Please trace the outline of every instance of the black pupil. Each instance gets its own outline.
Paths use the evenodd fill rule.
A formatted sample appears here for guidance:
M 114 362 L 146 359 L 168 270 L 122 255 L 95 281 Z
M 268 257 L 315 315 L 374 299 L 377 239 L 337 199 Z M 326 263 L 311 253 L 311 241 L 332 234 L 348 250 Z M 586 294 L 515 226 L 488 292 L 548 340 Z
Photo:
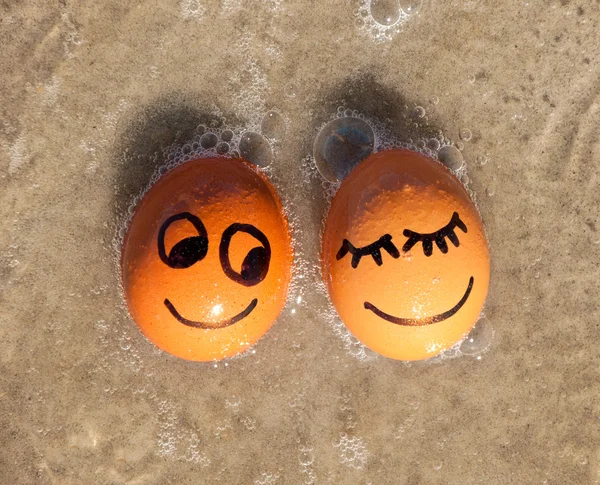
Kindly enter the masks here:
M 241 276 L 246 281 L 254 280 L 259 278 L 264 277 L 263 272 L 265 273 L 268 268 L 268 264 L 269 262 L 267 252 L 264 247 L 254 247 L 248 254 L 242 263 Z
M 180 240 L 171 250 L 168 256 L 168 264 L 170 267 L 178 269 L 187 268 L 198 262 L 207 251 L 208 247 L 207 237 L 195 236 Z
M 196 216 L 187 212 L 182 212 L 168 218 L 162 225 L 159 231 L 158 238 L 158 252 L 161 259 L 168 266 L 175 269 L 183 269 L 191 266 L 205 257 L 208 250 L 208 239 L 206 230 L 201 220 Z M 165 236 L 168 228 L 174 221 L 185 220 L 192 224 L 199 235 L 185 238 L 175 244 L 167 256 L 165 245 Z
M 247 287 L 259 284 L 266 276 L 268 272 L 271 256 L 271 249 L 270 244 L 265 234 L 257 228 L 251 224 L 233 223 L 224 231 L 219 248 L 219 256 L 222 268 L 227 277 L 236 282 Z M 242 263 L 240 272 L 232 268 L 229 256 L 229 251 L 232 237 L 239 232 L 249 234 L 259 242 L 262 246 L 255 247 L 249 251 Z

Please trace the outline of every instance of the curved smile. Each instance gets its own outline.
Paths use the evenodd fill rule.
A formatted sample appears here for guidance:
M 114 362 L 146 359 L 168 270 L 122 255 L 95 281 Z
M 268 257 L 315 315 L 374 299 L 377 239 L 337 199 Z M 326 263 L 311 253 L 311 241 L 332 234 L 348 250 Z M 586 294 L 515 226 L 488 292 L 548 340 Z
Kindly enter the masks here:
M 440 314 L 420 319 L 402 318 L 390 315 L 380 310 L 372 304 L 368 302 L 364 302 L 364 308 L 371 311 L 381 318 L 395 324 L 405 326 L 421 326 L 428 325 L 439 322 L 451 317 L 461 309 L 469 297 L 474 283 L 474 279 L 471 275 L 468 286 L 463 296 L 455 306 L 449 310 Z
M 258 301 L 255 297 L 244 310 L 231 318 L 217 323 L 208 323 L 186 319 L 179 314 L 171 302 L 167 299 L 164 300 L 164 303 L 174 317 L 181 323 L 189 327 L 205 329 L 212 329 L 223 328 L 235 324 L 250 314 L 257 305 Z

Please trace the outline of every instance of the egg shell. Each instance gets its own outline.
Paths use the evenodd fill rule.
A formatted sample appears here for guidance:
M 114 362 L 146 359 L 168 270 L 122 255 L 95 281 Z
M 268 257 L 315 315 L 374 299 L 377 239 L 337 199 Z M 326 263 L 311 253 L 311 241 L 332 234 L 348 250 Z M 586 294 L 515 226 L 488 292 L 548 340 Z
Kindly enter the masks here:
M 332 301 L 341 319 L 352 333 L 369 348 L 387 357 L 403 360 L 419 360 L 434 356 L 462 340 L 476 322 L 486 299 L 490 275 L 490 260 L 486 234 L 479 212 L 462 184 L 446 167 L 425 155 L 407 150 L 389 150 L 373 154 L 354 169 L 342 183 L 332 202 L 326 221 L 322 242 L 322 273 Z M 446 237 L 447 253 L 443 253 L 434 241 L 431 255 L 427 257 L 421 241 L 405 252 L 403 247 L 410 237 L 403 234 L 405 230 L 426 234 L 434 233 L 450 223 L 455 212 L 468 229 L 466 233 L 456 226 L 454 231 L 459 242 L 458 248 Z M 352 267 L 350 253 L 338 260 L 337 256 L 345 238 L 356 248 L 368 246 L 388 234 L 400 254 L 395 259 L 384 249 L 380 249 L 383 264 L 379 267 L 372 255 L 363 255 L 356 268 Z M 466 296 L 466 300 L 454 314 L 440 321 L 432 321 L 434 316 L 443 315 L 456 307 Z M 381 318 L 372 307 L 392 317 L 409 320 L 400 324 Z
M 198 361 L 218 360 L 241 353 L 260 339 L 274 323 L 284 306 L 290 280 L 293 257 L 288 223 L 275 189 L 266 177 L 252 165 L 240 159 L 206 158 L 187 162 L 171 170 L 156 182 L 144 196 L 135 210 L 124 241 L 121 263 L 124 294 L 132 318 L 146 337 L 159 348 L 181 358 Z M 263 280 L 251 286 L 245 286 L 225 275 L 220 258 L 220 249 L 223 233 L 234 223 L 253 225 L 266 236 L 270 245 L 271 255 L 267 273 Z M 170 216 L 187 212 L 201 219 L 208 237 L 208 249 L 204 258 L 187 268 L 172 268 L 159 257 L 158 239 L 161 227 Z M 230 240 L 228 258 L 232 268 L 239 274 L 244 260 L 252 249 L 263 246 L 253 235 L 238 231 Z M 198 235 L 198 231 L 189 220 L 183 219 L 171 223 L 163 234 L 166 255 L 178 242 Z M 183 318 L 204 323 L 209 328 L 197 328 L 186 325 L 177 320 L 166 304 L 167 299 Z M 256 298 L 256 304 L 249 314 L 233 325 L 219 327 L 223 322 L 247 310 Z

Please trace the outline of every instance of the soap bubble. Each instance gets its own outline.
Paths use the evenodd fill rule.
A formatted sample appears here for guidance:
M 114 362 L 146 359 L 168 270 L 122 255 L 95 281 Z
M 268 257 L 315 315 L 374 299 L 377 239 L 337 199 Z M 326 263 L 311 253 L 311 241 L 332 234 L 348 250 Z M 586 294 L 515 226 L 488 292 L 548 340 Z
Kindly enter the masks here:
M 344 179 L 356 165 L 373 153 L 375 138 L 373 130 L 366 122 L 356 117 L 345 117 L 332 120 L 320 130 L 313 145 L 314 158 L 318 169 L 322 176 L 329 181 L 336 182 Z
M 408 15 L 413 15 L 417 14 L 420 10 L 422 6 L 422 0 L 400 0 L 400 4 L 403 11 L 405 13 Z
M 472 132 L 468 129 L 465 128 L 460 130 L 459 135 L 460 139 L 466 142 L 470 141 L 472 137 Z
M 286 130 L 286 126 L 285 121 L 282 115 L 276 111 L 271 110 L 266 113 L 263 118 L 261 124 L 261 133 L 268 138 L 273 139 L 282 139 L 284 135 Z
M 310 450 L 306 449 L 306 450 L 302 451 L 299 456 L 299 460 L 300 464 L 304 466 L 308 466 L 312 464 L 314 461 L 314 456 Z
M 248 161 L 260 167 L 266 167 L 271 164 L 273 157 L 271 146 L 265 137 L 258 133 L 254 132 L 245 132 L 242 136 L 239 145 L 239 151 L 242 157 Z
M 223 140 L 225 142 L 230 142 L 233 138 L 234 134 L 232 130 L 228 129 L 227 129 L 223 131 L 221 135 L 221 140 Z
M 376 22 L 382 25 L 387 26 L 395 24 L 400 18 L 400 6 L 398 0 L 371 0 L 370 7 L 370 11 L 371 15 Z
M 485 155 L 481 155 L 479 156 L 478 156 L 476 161 L 479 166 L 484 166 L 486 165 L 488 161 L 488 157 Z
M 415 117 L 420 119 L 425 117 L 426 113 L 425 109 L 421 106 L 416 106 L 413 111 L 413 113 Z
M 218 138 L 216 134 L 209 132 L 205 133 L 200 139 L 200 143 L 203 148 L 208 149 L 213 147 L 217 145 L 218 141 Z
M 438 153 L 439 161 L 441 162 L 450 169 L 455 171 L 459 169 L 463 166 L 464 162 L 464 158 L 461 152 L 455 146 L 448 145 L 441 148 Z
M 483 353 L 489 348 L 494 337 L 494 330 L 490 321 L 484 316 L 482 316 L 465 339 L 460 345 L 460 352 L 466 355 L 477 355 Z
M 436 138 L 430 138 L 427 143 L 427 147 L 431 150 L 437 152 L 440 148 L 440 141 Z
M 222 155 L 228 152 L 230 148 L 229 144 L 225 142 L 220 142 L 216 147 L 216 151 L 217 153 Z
M 298 91 L 298 87 L 296 83 L 292 82 L 289 82 L 284 88 L 284 94 L 288 97 L 292 98 L 297 96 Z

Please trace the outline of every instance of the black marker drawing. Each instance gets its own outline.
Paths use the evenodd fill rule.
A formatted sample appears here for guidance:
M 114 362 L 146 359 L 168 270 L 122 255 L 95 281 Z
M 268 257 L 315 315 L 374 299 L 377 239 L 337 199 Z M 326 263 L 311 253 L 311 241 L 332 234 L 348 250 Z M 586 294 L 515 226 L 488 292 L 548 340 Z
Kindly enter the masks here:
M 170 217 L 164 222 L 160 228 L 158 236 L 158 252 L 162 261 L 170 267 L 174 269 L 184 269 L 189 267 L 201 260 L 206 256 L 208 249 L 208 239 L 205 227 L 200 218 L 188 212 L 183 212 Z M 188 220 L 194 227 L 198 233 L 198 236 L 194 236 L 183 239 L 173 246 L 168 255 L 166 254 L 164 238 L 167 229 L 171 223 L 184 219 Z
M 340 261 L 349 251 L 352 255 L 351 267 L 355 268 L 357 267 L 362 257 L 366 255 L 371 255 L 378 266 L 383 264 L 381 249 L 384 249 L 395 259 L 401 255 L 395 245 L 391 241 L 393 236 L 386 234 L 373 243 L 361 248 L 356 248 L 349 240 L 344 239 L 341 247 L 336 255 L 336 259 Z
M 207 329 L 212 329 L 223 328 L 235 324 L 250 314 L 257 305 L 258 301 L 255 297 L 251 302 L 244 310 L 233 317 L 229 319 L 221 321 L 217 323 L 208 323 L 186 319 L 179 314 L 171 302 L 167 299 L 164 300 L 164 303 L 174 317 L 181 323 L 187 326 L 196 328 Z
M 222 268 L 226 275 L 231 279 L 245 286 L 254 286 L 264 279 L 268 271 L 271 255 L 271 249 L 267 237 L 257 228 L 249 224 L 233 223 L 224 231 L 219 248 L 219 255 Z M 161 259 L 165 264 L 174 269 L 183 269 L 188 268 L 205 257 L 208 251 L 208 237 L 206 229 L 200 218 L 188 212 L 183 212 L 170 217 L 161 225 L 158 235 L 158 252 Z M 164 299 L 164 304 L 170 312 L 178 321 L 186 326 L 203 329 L 214 329 L 223 328 L 235 324 L 250 314 L 257 307 L 258 299 L 254 298 L 246 308 L 235 316 L 217 323 L 213 323 L 190 320 L 179 314 L 175 307 L 168 299 Z M 229 248 L 232 237 L 238 232 L 245 232 L 257 239 L 263 245 L 250 250 L 243 261 L 240 274 L 231 267 L 229 259 Z M 173 222 L 185 219 L 190 222 L 198 232 L 198 236 L 194 236 L 183 239 L 174 245 L 168 255 L 166 254 L 164 237 L 168 228 Z
M 271 256 L 271 249 L 270 244 L 265 234 L 254 226 L 249 224 L 233 223 L 223 233 L 219 249 L 219 256 L 222 268 L 227 277 L 240 284 L 246 286 L 253 286 L 259 283 L 266 277 L 269 267 Z M 229 248 L 232 237 L 238 232 L 244 232 L 252 236 L 260 242 L 262 246 L 256 247 L 249 251 L 242 264 L 241 272 L 239 273 L 232 268 L 229 257 Z
M 428 257 L 432 255 L 434 241 L 442 253 L 445 254 L 448 252 L 448 246 L 445 240 L 446 236 L 457 248 L 460 244 L 459 239 L 454 231 L 457 227 L 467 234 L 467 227 L 460 218 L 458 213 L 454 212 L 450 222 L 443 228 L 435 232 L 427 234 L 422 234 L 406 229 L 403 232 L 404 236 L 409 238 L 402 248 L 402 252 L 407 252 L 420 241 L 422 242 L 424 253 Z
M 439 322 L 449 318 L 458 312 L 466 302 L 470 295 L 474 282 L 474 277 L 471 276 L 466 291 L 461 299 L 454 307 L 447 311 L 437 315 L 420 319 L 395 317 L 382 311 L 372 304 L 368 302 L 364 302 L 364 308 L 371 311 L 381 318 L 395 324 L 405 326 L 421 326 L 428 325 Z

